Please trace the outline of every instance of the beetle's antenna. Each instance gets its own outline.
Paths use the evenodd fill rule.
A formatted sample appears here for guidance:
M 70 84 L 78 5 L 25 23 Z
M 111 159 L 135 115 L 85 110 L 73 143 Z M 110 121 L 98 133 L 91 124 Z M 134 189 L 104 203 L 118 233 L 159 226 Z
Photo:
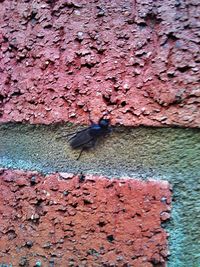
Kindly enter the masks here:
M 109 114 L 110 114 L 115 110 L 118 108 L 118 104 L 116 107 L 109 111 L 106 112 Z
M 113 108 L 113 109 L 109 111 L 109 110 L 106 111 L 100 119 L 101 120 L 107 115 L 112 113 L 114 110 L 118 108 L 118 106 L 115 107 L 117 108 Z
M 103 115 L 99 120 L 99 121 L 103 119 L 104 119 L 105 116 L 112 113 L 114 110 L 118 108 L 118 106 L 116 106 L 116 107 L 109 111 L 110 110 L 105 111 Z M 94 124 L 94 122 L 91 117 L 91 114 L 88 108 L 88 105 L 87 107 L 89 114 L 89 120 L 91 124 Z
M 89 114 L 89 120 L 91 124 L 94 124 L 94 121 L 92 120 L 90 111 L 88 107 L 88 104 L 86 102 L 87 111 Z
M 63 138 L 68 137 L 75 134 L 75 131 L 74 133 L 62 134 L 61 136 L 57 136 L 56 139 L 60 139 Z
M 92 120 L 90 112 L 89 113 L 89 120 L 91 124 L 94 124 L 94 121 Z

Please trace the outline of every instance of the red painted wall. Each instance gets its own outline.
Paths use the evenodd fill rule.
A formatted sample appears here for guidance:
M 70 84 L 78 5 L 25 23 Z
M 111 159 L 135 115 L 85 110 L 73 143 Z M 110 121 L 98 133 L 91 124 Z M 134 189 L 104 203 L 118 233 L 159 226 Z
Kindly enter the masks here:
M 124 1 L 120 0 L 110 1 L 77 1 L 73 0 L 19 1 L 2 0 L 0 6 L 0 122 L 20 122 L 49 124 L 64 121 L 79 124 L 88 123 L 89 113 L 95 121 L 106 111 L 111 111 L 111 123 L 133 126 L 142 125 L 156 126 L 172 125 L 200 127 L 200 92 L 197 87 L 199 76 L 199 38 L 197 1 Z M 170 191 L 167 182 L 145 182 L 134 180 L 110 180 L 99 177 L 86 177 L 86 181 L 80 183 L 77 177 L 72 175 L 67 180 L 65 176 L 54 174 L 47 176 L 28 172 L 3 170 L 1 174 L 0 185 L 1 194 L 0 199 L 0 262 L 11 263 L 15 266 L 33 266 L 38 261 L 51 266 L 81 266 L 130 266 L 138 267 L 164 266 L 167 256 L 167 234 L 161 227 L 161 222 L 169 218 Z M 32 176 L 37 182 L 31 186 Z
M 88 119 L 88 110 L 96 120 L 105 110 L 115 110 L 112 114 L 112 124 L 119 123 L 125 125 L 168 125 L 199 126 L 200 118 L 199 100 L 200 92 L 197 88 L 199 76 L 198 29 L 198 10 L 196 1 L 124 1 L 120 0 L 110 1 L 76 1 L 72 0 L 20 1 L 0 0 L 0 65 L 1 77 L 0 82 L 1 122 L 16 121 L 26 121 L 30 123 L 43 123 L 47 124 L 62 121 L 71 121 L 77 123 L 86 123 Z
M 165 266 L 165 261 L 168 254 L 167 243 L 167 234 L 161 227 L 161 223 L 170 218 L 170 188 L 167 182 L 131 180 L 112 180 L 102 177 L 86 176 L 84 181 L 80 181 L 80 176 L 74 176 L 66 173 L 54 174 L 44 176 L 35 172 L 1 170 L 0 181 L 0 218 L 1 222 L 0 229 L 0 263 L 12 264 L 12 266 L 35 266 L 36 262 L 41 262 L 43 266 L 125 266 L 143 267 Z

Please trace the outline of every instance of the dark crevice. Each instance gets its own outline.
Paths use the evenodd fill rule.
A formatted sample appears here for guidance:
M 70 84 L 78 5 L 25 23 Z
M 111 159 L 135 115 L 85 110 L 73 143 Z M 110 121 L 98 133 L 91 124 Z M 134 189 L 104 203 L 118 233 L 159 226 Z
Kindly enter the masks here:
M 175 74 L 173 73 L 169 73 L 166 75 L 170 78 L 174 78 L 175 76 Z
M 109 235 L 108 234 L 107 239 L 111 244 L 114 240 L 114 236 L 112 235 Z
M 125 107 L 127 103 L 125 102 L 127 101 L 122 101 L 121 104 L 122 107 Z
M 104 102 L 107 106 L 115 105 L 116 103 L 116 101 L 112 101 L 111 99 L 111 95 L 104 95 L 103 93 L 102 97 Z
M 99 222 L 98 225 L 100 227 L 104 227 L 106 224 L 106 222 L 102 221 L 103 222 Z
M 172 32 L 168 34 L 168 40 L 177 41 L 178 39 Z
M 0 103 L 3 101 L 4 97 L 4 96 L 0 94 Z
M 177 69 L 179 72 L 184 73 L 190 70 L 192 68 L 189 66 L 186 66 L 182 67 L 178 67 Z
M 152 13 L 148 14 L 147 15 L 145 18 L 146 23 L 149 27 L 154 28 L 154 27 L 162 22 L 162 19 L 158 18 L 156 14 Z
M 23 94 L 19 91 L 16 91 L 12 93 L 11 96 L 11 97 L 16 96 L 17 97 L 22 95 Z

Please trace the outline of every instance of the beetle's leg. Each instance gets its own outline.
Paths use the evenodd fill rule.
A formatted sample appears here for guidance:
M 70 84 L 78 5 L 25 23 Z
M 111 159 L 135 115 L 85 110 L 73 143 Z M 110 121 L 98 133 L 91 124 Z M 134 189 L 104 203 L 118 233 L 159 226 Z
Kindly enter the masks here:
M 80 156 L 81 157 L 83 150 L 87 150 L 95 146 L 97 140 L 96 139 L 92 139 L 85 144 L 84 145 L 81 149 L 80 153 L 79 154 L 79 155 L 76 160 L 79 160 Z
M 82 148 L 76 160 L 80 160 L 79 159 L 81 156 L 84 149 L 85 148 Z

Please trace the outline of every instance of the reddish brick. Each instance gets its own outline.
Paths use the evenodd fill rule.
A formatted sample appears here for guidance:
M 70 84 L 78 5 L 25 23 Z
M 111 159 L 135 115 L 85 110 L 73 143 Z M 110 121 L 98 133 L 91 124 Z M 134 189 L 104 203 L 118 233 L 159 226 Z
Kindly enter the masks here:
M 170 1 L 137 1 L 128 0 L 102 1 L 100 5 L 95 1 L 75 1 L 52 1 L 14 1 L 6 0 L 0 2 L 0 24 L 1 28 L 0 39 L 0 97 L 1 105 L 0 122 L 17 121 L 27 121 L 31 123 L 42 123 L 47 124 L 63 121 L 69 121 L 77 123 L 88 123 L 88 111 L 96 121 L 104 111 L 115 109 L 112 115 L 112 124 L 119 123 L 125 125 L 171 125 L 200 126 L 200 115 L 199 102 L 200 92 L 198 88 L 199 71 L 199 32 L 196 26 L 198 22 L 197 9 L 198 1 L 192 1 L 188 4 L 184 2 Z
M 50 259 L 57 266 L 116 266 L 153 267 L 156 263 L 164 267 L 168 252 L 167 245 L 167 234 L 161 226 L 161 222 L 169 219 L 170 205 L 170 192 L 169 183 L 162 181 L 147 181 L 124 179 L 118 180 L 92 176 L 86 176 L 85 181 L 80 182 L 78 176 L 64 175 L 68 179 L 63 179 L 63 174 L 53 174 L 45 176 L 35 173 L 19 171 L 3 170 L 0 176 L 0 188 L 1 192 L 0 201 L 0 262 L 10 263 L 14 266 L 19 266 L 20 261 L 33 266 L 39 260 L 46 266 Z M 33 177 L 38 183 L 31 183 Z M 24 183 L 19 183 L 23 177 Z

